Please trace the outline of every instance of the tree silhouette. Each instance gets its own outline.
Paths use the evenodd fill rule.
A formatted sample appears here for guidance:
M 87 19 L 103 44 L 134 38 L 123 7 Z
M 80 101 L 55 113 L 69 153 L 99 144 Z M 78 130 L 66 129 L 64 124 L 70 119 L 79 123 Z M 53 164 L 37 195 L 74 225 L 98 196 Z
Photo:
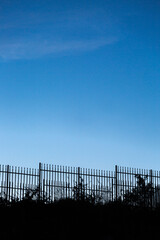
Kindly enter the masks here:
M 76 181 L 76 184 L 73 189 L 73 196 L 75 200 L 79 200 L 83 201 L 87 199 L 87 184 L 84 184 L 84 180 L 80 177 L 79 178 L 78 184 Z
M 87 184 L 84 183 L 84 181 L 80 176 L 79 179 L 78 184 L 77 182 L 73 189 L 73 196 L 75 200 L 82 201 L 87 201 L 91 203 L 95 203 L 99 202 L 99 204 L 102 199 L 102 195 L 101 197 L 99 194 L 92 190 L 87 188 Z
M 146 183 L 146 181 L 148 178 L 148 176 L 145 176 L 145 178 L 141 177 L 141 175 L 140 174 L 136 174 L 135 176 L 137 180 L 137 186 L 135 187 L 130 191 L 128 190 L 124 196 L 124 203 L 128 205 L 143 207 L 152 207 L 152 202 L 154 195 L 154 189 L 152 184 L 150 183 Z

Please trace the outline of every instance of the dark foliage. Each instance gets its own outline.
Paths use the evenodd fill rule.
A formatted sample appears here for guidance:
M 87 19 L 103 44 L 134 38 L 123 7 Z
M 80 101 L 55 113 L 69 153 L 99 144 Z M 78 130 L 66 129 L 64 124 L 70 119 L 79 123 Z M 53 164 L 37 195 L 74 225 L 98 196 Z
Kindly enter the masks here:
M 102 199 L 102 197 L 97 193 L 94 192 L 96 191 L 90 191 L 88 192 L 87 184 L 85 184 L 83 179 L 80 176 L 79 179 L 78 183 L 76 183 L 73 189 L 73 196 L 74 200 L 81 201 L 86 201 L 92 203 L 100 203 Z
M 137 186 L 130 191 L 127 191 L 125 195 L 124 196 L 124 203 L 132 206 L 147 207 L 152 207 L 153 203 L 153 201 L 155 193 L 154 189 L 151 183 L 146 183 L 147 177 L 143 178 L 138 174 L 137 176 L 136 174 L 137 182 Z
M 152 210 L 150 208 L 138 207 L 133 207 L 127 206 L 123 203 L 119 202 L 111 202 L 105 205 L 99 204 L 95 204 L 85 201 L 67 199 L 48 204 L 33 200 L 27 202 L 25 201 L 17 202 L 9 206 L 3 205 L 0 206 L 1 216 L 0 229 L 1 227 L 1 239 L 38 239 L 42 240 L 43 239 L 70 239 L 68 240 L 77 239 L 114 239 L 114 240 L 122 238 L 123 239 L 137 240 L 142 239 L 156 239 L 159 235 L 160 213 L 159 208 Z
M 102 204 L 99 196 L 87 192 L 87 187 L 81 178 L 73 190 L 75 200 L 69 199 L 61 200 L 50 203 L 46 197 L 42 198 L 39 193 L 39 189 L 28 189 L 24 198 L 20 201 L 16 200 L 8 202 L 5 195 L 1 194 L 0 203 L 0 210 L 1 214 L 0 223 L 1 239 L 6 239 L 6 240 L 14 238 L 16 239 L 39 240 L 49 239 L 54 240 L 74 239 L 92 240 L 96 239 L 109 240 L 115 240 L 119 239 L 128 240 L 139 240 L 158 239 L 160 234 L 159 232 L 160 218 L 160 208 L 158 207 L 153 209 L 149 208 L 152 186 L 148 184 L 145 184 L 145 179 L 143 179 L 139 176 L 137 176 L 137 187 L 130 192 L 126 193 L 124 201 L 119 200 L 105 204 Z M 150 199 L 144 202 L 144 197 Z

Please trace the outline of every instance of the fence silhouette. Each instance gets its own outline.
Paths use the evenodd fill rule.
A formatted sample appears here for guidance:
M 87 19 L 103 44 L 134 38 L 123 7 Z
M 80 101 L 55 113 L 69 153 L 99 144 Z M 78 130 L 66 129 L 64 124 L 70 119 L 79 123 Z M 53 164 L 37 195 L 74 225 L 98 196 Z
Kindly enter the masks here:
M 111 201 L 119 201 L 117 200 L 125 201 L 127 196 L 133 196 L 133 194 L 141 188 L 140 195 L 142 201 L 147 203 L 148 206 L 153 207 L 160 203 L 160 172 L 158 171 L 140 169 L 121 167 L 115 166 L 115 171 L 109 171 L 90 169 L 75 167 L 66 167 L 39 163 L 39 168 L 36 169 L 0 165 L 0 199 L 5 199 L 9 201 L 15 200 L 20 201 L 25 198 L 26 195 L 29 190 L 35 190 L 38 198 L 49 202 L 53 202 L 57 200 L 69 198 L 74 199 L 84 199 L 86 198 L 92 201 L 105 203 Z M 138 180 L 143 180 L 141 186 Z M 132 205 L 137 205 L 136 200 Z M 147 189 L 147 194 L 144 190 Z

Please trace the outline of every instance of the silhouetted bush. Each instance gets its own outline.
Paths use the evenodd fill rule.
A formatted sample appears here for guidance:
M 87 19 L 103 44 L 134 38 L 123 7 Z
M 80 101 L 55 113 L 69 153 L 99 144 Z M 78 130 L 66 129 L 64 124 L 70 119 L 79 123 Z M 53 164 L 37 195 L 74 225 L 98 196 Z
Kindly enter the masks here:
M 80 176 L 79 179 L 78 184 L 77 182 L 73 188 L 73 196 L 74 200 L 80 201 L 84 201 L 89 202 L 94 204 L 96 203 L 100 203 L 102 199 L 102 198 L 99 194 L 94 192 L 95 191 L 89 191 L 88 193 L 87 184 L 85 184 L 83 179 Z
M 128 205 L 134 206 L 145 207 L 152 207 L 155 193 L 154 189 L 151 183 L 147 183 L 146 185 L 147 176 L 144 178 L 143 178 L 138 174 L 136 175 L 137 181 L 137 186 L 130 191 L 129 189 L 124 195 L 124 203 Z
M 37 201 L 29 201 L 24 204 L 18 203 L 12 204 L 12 206 L 0 205 L 1 218 L 0 222 L 1 232 L 1 239 L 10 239 L 15 237 L 17 239 L 68 239 L 110 239 L 135 239 L 133 240 L 142 239 L 158 239 L 159 234 L 160 214 L 160 209 L 158 208 L 152 210 L 149 208 L 127 206 L 120 202 L 111 202 L 105 205 L 99 204 L 94 204 L 88 201 L 84 201 L 67 199 L 65 200 L 60 200 L 56 202 L 48 204 L 43 204 Z
M 0 203 L 0 210 L 1 216 L 0 221 L 1 235 L 1 239 L 10 239 L 14 238 L 19 239 L 36 239 L 40 240 L 47 239 L 58 239 L 62 240 L 67 239 L 71 240 L 74 239 L 92 240 L 96 239 L 109 240 L 116 240 L 121 238 L 127 240 L 158 239 L 159 235 L 160 215 L 160 207 L 152 209 L 146 204 L 142 204 L 142 195 L 145 191 L 145 197 L 151 190 L 149 185 L 144 184 L 144 180 L 137 176 L 138 183 L 136 188 L 126 194 L 124 202 L 120 200 L 103 204 L 99 201 L 95 201 L 94 195 L 89 194 L 83 181 L 79 180 L 78 184 L 74 187 L 74 193 L 75 199 L 62 199 L 53 203 L 49 202 L 48 198 L 40 198 L 39 189 L 27 189 L 25 196 L 21 201 L 17 199 L 10 202 L 6 199 L 5 195 L 1 194 Z M 140 204 L 127 204 L 135 201 Z

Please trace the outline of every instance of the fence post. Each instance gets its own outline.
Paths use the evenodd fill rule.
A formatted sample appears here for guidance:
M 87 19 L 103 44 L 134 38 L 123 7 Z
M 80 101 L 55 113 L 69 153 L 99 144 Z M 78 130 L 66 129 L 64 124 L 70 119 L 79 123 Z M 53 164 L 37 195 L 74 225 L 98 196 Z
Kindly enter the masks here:
M 153 193 L 152 188 L 152 170 L 151 168 L 149 172 L 150 180 L 151 192 L 150 196 L 151 194 L 150 199 L 150 203 L 152 209 L 152 197 Z
M 115 165 L 115 198 L 117 202 L 118 197 L 117 184 L 117 165 Z
M 7 187 L 6 194 L 6 200 L 8 200 L 8 195 L 9 181 L 9 165 L 7 165 L 7 170 L 6 183 L 6 189 Z
M 41 200 L 41 161 L 39 164 L 39 187 L 38 185 L 39 191 L 39 200 Z
M 81 187 L 82 188 L 82 186 L 80 186 L 81 182 L 80 175 L 80 167 L 78 167 L 78 196 L 78 200 L 80 200 L 82 196 L 81 195 L 82 193 L 82 189 L 79 189 Z

